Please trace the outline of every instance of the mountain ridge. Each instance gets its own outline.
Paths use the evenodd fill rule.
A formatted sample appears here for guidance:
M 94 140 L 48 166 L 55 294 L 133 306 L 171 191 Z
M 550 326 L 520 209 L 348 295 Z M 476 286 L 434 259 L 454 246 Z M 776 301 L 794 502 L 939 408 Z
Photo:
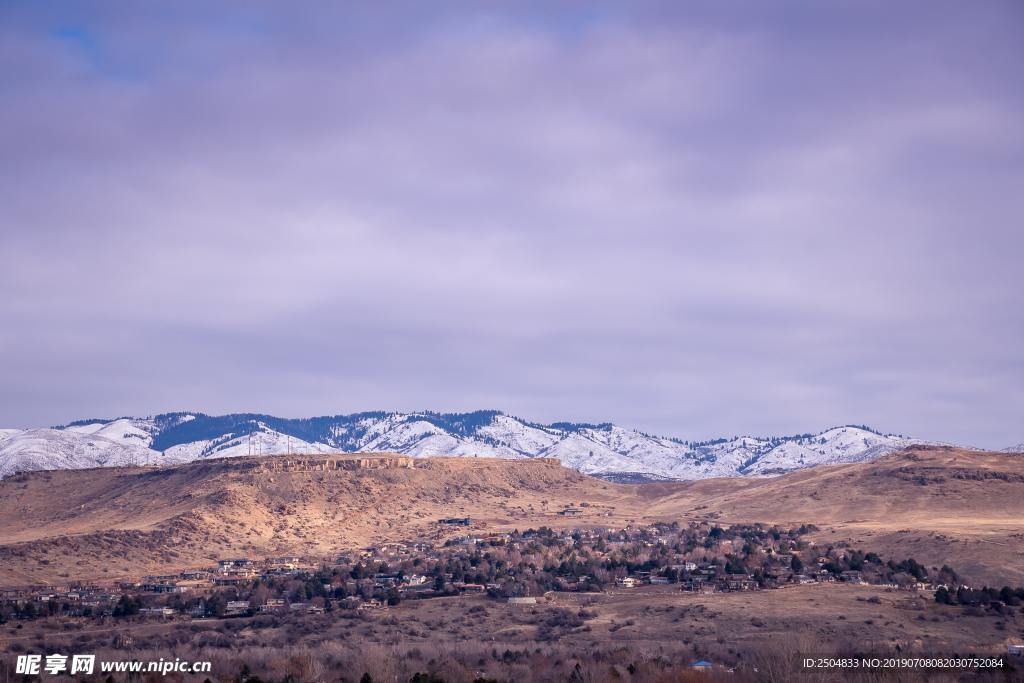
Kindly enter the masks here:
M 549 457 L 581 472 L 617 481 L 662 481 L 779 474 L 811 466 L 869 460 L 924 441 L 893 434 L 884 434 L 863 425 L 844 425 L 813 433 L 767 437 L 743 436 L 696 441 L 653 435 L 609 423 L 559 422 L 543 425 L 492 409 L 461 413 L 368 411 L 346 415 L 287 418 L 258 413 L 212 415 L 196 412 L 170 412 L 153 416 L 78 420 L 50 428 L 0 431 L 0 478 L 21 471 L 127 465 L 173 465 L 214 457 L 292 453 L 319 453 L 392 452 L 418 457 L 445 456 L 486 456 L 513 459 Z

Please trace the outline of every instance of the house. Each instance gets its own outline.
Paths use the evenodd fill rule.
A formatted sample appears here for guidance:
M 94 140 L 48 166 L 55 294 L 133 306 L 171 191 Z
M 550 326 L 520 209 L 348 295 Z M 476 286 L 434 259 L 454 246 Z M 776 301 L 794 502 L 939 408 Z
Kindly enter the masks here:
M 515 605 L 534 605 L 538 603 L 536 597 L 508 597 L 508 604 Z
M 671 582 L 667 577 L 661 576 L 650 576 L 649 579 L 649 583 L 653 585 L 667 585 Z
M 461 526 L 471 526 L 471 519 L 467 517 L 463 518 L 443 518 L 439 520 L 439 524 L 443 524 Z
M 246 614 L 249 610 L 249 603 L 246 601 L 228 601 L 225 606 L 225 616 L 237 616 Z
M 710 593 L 714 592 L 714 585 L 701 578 L 690 578 L 683 581 L 681 590 L 685 592 L 698 593 Z
M 425 576 L 418 574 L 412 574 L 404 578 L 403 585 L 408 586 L 418 586 L 427 583 L 429 579 Z
M 214 580 L 214 584 L 220 586 L 240 585 L 249 583 L 254 575 L 235 575 L 223 575 L 217 576 Z
M 214 584 L 210 579 L 189 579 L 187 580 L 180 580 L 175 583 L 175 592 L 181 593 L 204 589 Z
M 362 601 L 357 597 L 351 596 L 338 601 L 337 606 L 342 609 L 358 609 Z
M 1024 657 L 1024 644 L 1008 644 L 1007 649 L 1008 655 L 1013 656 L 1020 657 Z
M 255 569 L 255 564 L 253 560 L 242 558 L 244 559 L 227 559 L 218 561 L 218 570 L 222 573 L 234 573 L 243 570 L 249 571 Z
M 703 579 L 695 577 L 691 577 L 687 578 L 680 578 L 680 590 L 684 592 L 698 592 L 704 583 Z
M 282 610 L 285 608 L 286 604 L 283 599 L 267 599 L 264 604 L 259 606 L 259 611 L 264 613 Z
M 366 602 L 362 602 L 357 609 L 358 611 L 379 610 L 386 609 L 387 605 L 385 602 L 377 599 L 372 599 Z
M 143 584 L 142 590 L 145 592 L 160 593 L 180 593 L 187 592 L 189 589 L 187 583 L 181 582 L 182 586 L 176 583 L 151 583 Z
M 205 601 L 201 600 L 195 605 L 188 610 L 189 615 L 195 618 L 203 618 L 209 616 L 210 612 L 208 607 Z
M 184 580 L 201 580 L 209 578 L 209 572 L 205 570 L 193 570 L 189 571 L 183 571 L 178 576 Z
M 420 597 L 427 597 L 437 593 L 431 584 L 420 584 L 422 585 L 410 586 L 404 586 L 399 589 L 399 594 L 403 597 L 415 598 Z
M 256 567 L 252 560 L 220 560 L 216 575 L 216 582 L 224 585 L 228 585 L 226 582 L 230 580 L 243 580 L 256 577 L 259 574 Z
M 273 568 L 289 570 L 295 570 L 299 568 L 301 563 L 300 557 L 288 556 L 286 557 L 279 557 L 270 559 L 268 562 L 269 567 Z
M 400 574 L 394 573 L 396 574 L 377 574 L 373 580 L 376 585 L 381 586 L 393 586 L 401 583 Z
M 616 585 L 623 588 L 635 588 L 638 584 L 638 580 L 633 577 L 628 576 L 616 579 Z
M 309 613 L 321 613 L 324 611 L 322 607 L 319 607 L 308 602 L 298 602 L 289 604 L 289 611 L 296 613 L 302 612 Z
M 175 615 L 175 609 L 168 607 L 153 607 L 151 608 L 142 608 L 138 611 L 141 616 L 161 617 L 169 617 Z
M 862 584 L 866 583 L 863 579 L 860 571 L 843 571 L 840 575 L 842 581 L 857 584 Z
M 714 664 L 705 660 L 699 660 L 691 663 L 691 669 L 696 671 L 707 672 L 711 672 L 714 668 Z
M 757 589 L 757 582 L 752 579 L 748 574 L 729 574 L 723 579 L 719 580 L 719 586 L 722 590 L 729 591 L 748 591 Z

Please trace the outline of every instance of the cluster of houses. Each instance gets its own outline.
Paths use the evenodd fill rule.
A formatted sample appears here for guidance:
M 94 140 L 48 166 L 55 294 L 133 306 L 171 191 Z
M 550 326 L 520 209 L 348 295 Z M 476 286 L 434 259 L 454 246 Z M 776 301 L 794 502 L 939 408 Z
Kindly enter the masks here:
M 737 592 L 821 583 L 873 584 L 896 589 L 931 591 L 934 587 L 929 581 L 902 574 L 898 583 L 892 576 L 899 574 L 881 563 L 880 559 L 842 546 L 816 549 L 814 542 L 802 538 L 811 528 L 782 529 L 760 525 L 738 526 L 726 530 L 706 523 L 695 523 L 686 528 L 664 524 L 628 529 L 602 528 L 555 530 L 545 528 L 523 532 L 459 537 L 448 540 L 446 547 L 466 548 L 462 555 L 485 552 L 494 546 L 562 561 L 556 569 L 550 559 L 533 559 L 529 565 L 548 564 L 546 581 L 536 569 L 531 572 L 539 591 L 599 591 L 611 588 L 634 588 L 638 586 L 678 584 L 681 591 L 694 593 Z M 497 593 L 491 584 L 486 585 L 488 592 Z M 572 564 L 566 567 L 566 556 L 572 557 Z
M 280 557 L 257 560 L 244 558 L 219 560 L 216 567 L 199 570 L 190 570 L 171 575 L 147 576 L 138 582 L 124 582 L 120 585 L 125 588 L 138 590 L 145 593 L 182 593 L 220 586 L 246 585 L 256 579 L 266 579 L 271 577 L 292 576 L 316 570 L 316 565 L 309 563 L 304 563 L 299 557 Z
M 60 611 L 73 616 L 88 616 L 94 614 L 112 613 L 115 606 L 122 596 L 122 590 L 118 584 L 109 583 L 76 586 L 26 585 L 0 588 L 0 603 L 29 616 L 52 614 Z
M 302 562 L 296 556 L 258 561 L 249 559 L 230 559 L 220 560 L 217 567 L 184 571 L 176 574 L 144 576 L 139 580 L 110 581 L 69 586 L 35 585 L 0 588 L 0 604 L 6 604 L 32 616 L 58 612 L 70 616 L 104 616 L 117 615 L 118 606 L 126 596 L 157 597 L 166 594 L 186 594 L 211 592 L 218 587 L 246 585 L 257 579 L 265 579 L 272 576 L 296 576 L 314 569 L 312 565 Z M 142 616 L 167 617 L 175 614 L 179 611 L 163 605 L 139 607 L 136 613 Z M 203 607 L 191 611 L 192 616 L 208 616 L 213 613 L 206 609 L 204 600 L 199 602 Z
M 826 571 L 809 574 L 795 574 L 785 567 L 780 567 L 778 574 L 757 577 L 752 573 L 724 572 L 720 565 L 710 562 L 686 563 L 670 566 L 671 571 L 675 573 L 681 591 L 691 593 L 739 592 L 778 588 L 794 584 L 799 585 L 842 582 L 854 584 L 868 584 L 859 571 L 845 571 L 838 577 Z M 643 585 L 667 585 L 674 582 L 667 576 L 653 574 L 648 571 L 639 571 L 616 579 L 615 585 L 620 588 L 633 588 Z M 930 583 L 917 583 L 914 589 L 921 590 L 930 589 Z M 897 584 L 883 584 L 897 589 Z
M 887 584 L 880 560 L 864 563 L 864 555 L 843 547 L 819 549 L 802 537 L 807 530 L 748 525 L 723 528 L 703 522 L 688 525 L 660 524 L 636 528 L 541 529 L 455 536 L 440 544 L 413 541 L 385 543 L 329 559 L 291 557 L 222 559 L 213 567 L 102 585 L 34 586 L 0 589 L 0 615 L 31 616 L 58 614 L 77 616 L 130 615 L 164 618 L 183 613 L 193 617 L 326 612 L 336 610 L 382 610 L 403 600 L 478 593 L 515 604 L 533 604 L 537 596 L 553 591 L 596 592 L 650 585 L 672 585 L 691 593 L 738 592 L 814 583 L 870 583 L 917 590 L 932 589 L 925 578 Z M 446 526 L 468 526 L 466 517 L 441 520 Z

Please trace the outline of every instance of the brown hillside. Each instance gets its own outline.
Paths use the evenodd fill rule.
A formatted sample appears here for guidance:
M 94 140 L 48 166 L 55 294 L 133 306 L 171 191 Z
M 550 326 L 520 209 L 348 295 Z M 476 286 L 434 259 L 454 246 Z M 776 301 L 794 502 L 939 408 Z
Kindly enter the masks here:
M 586 476 L 548 460 L 499 460 L 483 458 L 438 458 L 417 460 L 395 455 L 238 458 L 203 462 L 161 469 L 133 468 L 45 472 L 17 476 L 0 482 L 0 585 L 138 576 L 207 565 L 227 556 L 263 557 L 288 554 L 319 557 L 388 540 L 428 538 L 534 526 L 608 526 L 659 520 L 709 519 L 719 523 L 742 522 L 814 523 L 822 529 L 815 536 L 822 542 L 846 541 L 900 560 L 909 556 L 935 567 L 947 562 L 976 582 L 1024 584 L 1024 457 L 941 448 L 917 448 L 869 463 L 816 468 L 774 478 L 713 480 L 636 486 L 612 484 Z M 471 516 L 473 528 L 442 526 L 438 518 Z M 559 516 L 558 511 L 586 502 L 579 517 Z
M 623 495 L 619 488 L 543 459 L 516 461 L 475 458 L 437 458 L 418 460 L 400 456 L 265 457 L 216 460 L 161 469 L 131 468 L 41 472 L 9 478 L 0 483 L 0 585 L 66 580 L 70 578 L 116 578 L 207 565 L 227 556 L 263 557 L 290 554 L 318 557 L 387 540 L 436 537 L 455 531 L 436 524 L 441 517 L 472 516 L 475 528 L 524 527 L 558 520 L 558 510 L 587 501 L 591 516 L 608 514 L 605 504 Z
M 935 566 L 947 563 L 978 582 L 1024 584 L 1024 456 L 941 447 L 917 447 L 867 463 L 814 468 L 774 478 L 750 479 L 714 479 L 686 484 L 675 490 L 652 491 L 651 514 L 701 516 L 725 521 L 812 522 L 824 529 L 817 536 L 821 541 L 846 540 L 891 556 L 911 557 Z

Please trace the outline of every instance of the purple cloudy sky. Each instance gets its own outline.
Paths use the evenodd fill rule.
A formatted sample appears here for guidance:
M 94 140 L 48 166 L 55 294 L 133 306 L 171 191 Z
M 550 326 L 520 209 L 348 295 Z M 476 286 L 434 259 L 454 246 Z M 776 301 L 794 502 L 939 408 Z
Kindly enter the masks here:
M 78 418 L 189 409 L 215 413 L 242 410 L 297 416 L 379 409 L 456 411 L 494 407 L 535 420 L 604 420 L 680 437 L 803 432 L 850 421 L 922 437 L 1000 448 L 1024 440 L 1024 310 L 1021 266 L 1024 243 L 1024 5 L 1018 2 L 808 2 L 518 3 L 389 3 L 386 9 L 329 9 L 342 3 L 4 3 L 0 11 L 0 295 L 0 427 L 46 425 Z

